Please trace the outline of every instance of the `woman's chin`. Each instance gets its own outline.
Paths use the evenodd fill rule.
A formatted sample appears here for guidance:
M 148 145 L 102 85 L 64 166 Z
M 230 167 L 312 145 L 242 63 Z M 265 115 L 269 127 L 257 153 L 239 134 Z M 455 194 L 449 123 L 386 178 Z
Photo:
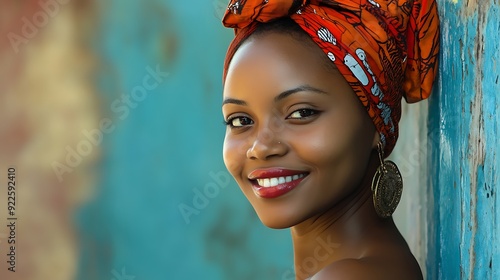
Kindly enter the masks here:
M 270 228 L 275 229 L 282 229 L 289 228 L 294 226 L 298 223 L 297 219 L 283 215 L 276 215 L 260 214 L 257 212 L 259 218 L 263 225 Z

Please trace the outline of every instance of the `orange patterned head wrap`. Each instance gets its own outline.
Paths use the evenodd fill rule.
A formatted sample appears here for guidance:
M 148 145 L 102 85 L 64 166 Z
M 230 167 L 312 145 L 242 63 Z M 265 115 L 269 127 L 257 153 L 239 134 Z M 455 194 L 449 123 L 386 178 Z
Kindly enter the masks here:
M 224 80 L 231 59 L 241 42 L 256 30 L 256 22 L 268 22 L 281 17 L 290 17 L 308 34 L 340 71 L 367 110 L 380 134 L 386 157 L 390 154 L 398 137 L 398 124 L 401 114 L 401 100 L 403 96 L 410 103 L 419 101 L 429 96 L 437 69 L 439 45 L 439 22 L 435 0 L 231 0 L 223 19 L 224 25 L 235 29 L 236 36 L 229 48 L 226 58 Z

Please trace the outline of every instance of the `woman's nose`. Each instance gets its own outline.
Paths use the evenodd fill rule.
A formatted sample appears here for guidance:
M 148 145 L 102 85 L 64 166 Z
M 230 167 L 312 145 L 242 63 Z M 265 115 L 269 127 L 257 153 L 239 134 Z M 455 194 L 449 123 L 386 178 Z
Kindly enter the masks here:
M 247 158 L 254 160 L 258 159 L 261 160 L 267 160 L 273 157 L 277 157 L 282 156 L 286 153 L 287 147 L 283 140 L 279 140 L 279 136 L 277 132 L 273 132 L 269 128 L 258 133 L 255 138 L 250 140 L 251 141 L 249 149 L 247 151 Z

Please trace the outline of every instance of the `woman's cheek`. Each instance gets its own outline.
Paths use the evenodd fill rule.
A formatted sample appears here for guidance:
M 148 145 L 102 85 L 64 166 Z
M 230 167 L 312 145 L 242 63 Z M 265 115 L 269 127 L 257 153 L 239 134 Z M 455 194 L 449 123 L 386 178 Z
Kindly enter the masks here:
M 291 139 L 293 139 L 294 145 L 294 149 L 300 156 L 308 161 L 316 162 L 317 163 L 326 161 L 343 149 L 341 135 L 337 132 L 335 132 L 335 127 L 332 127 L 333 123 L 322 122 L 315 125 L 311 125 L 299 132 L 295 133 Z
M 241 173 L 242 167 L 246 153 L 242 150 L 244 150 L 244 142 L 240 140 L 235 139 L 234 136 L 227 134 L 224 141 L 223 148 L 223 159 L 227 169 L 235 178 L 237 174 Z

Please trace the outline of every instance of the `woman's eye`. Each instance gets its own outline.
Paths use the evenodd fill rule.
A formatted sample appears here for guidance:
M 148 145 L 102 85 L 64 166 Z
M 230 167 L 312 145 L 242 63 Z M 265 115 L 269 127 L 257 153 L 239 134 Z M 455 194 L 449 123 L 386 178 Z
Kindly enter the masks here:
M 253 122 L 250 118 L 241 116 L 239 117 L 235 117 L 228 119 L 229 120 L 225 123 L 229 126 L 232 127 L 242 127 L 253 124 Z
M 312 109 L 300 109 L 293 112 L 289 115 L 288 119 L 302 119 L 315 115 L 319 113 L 319 111 Z

